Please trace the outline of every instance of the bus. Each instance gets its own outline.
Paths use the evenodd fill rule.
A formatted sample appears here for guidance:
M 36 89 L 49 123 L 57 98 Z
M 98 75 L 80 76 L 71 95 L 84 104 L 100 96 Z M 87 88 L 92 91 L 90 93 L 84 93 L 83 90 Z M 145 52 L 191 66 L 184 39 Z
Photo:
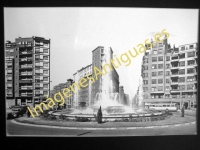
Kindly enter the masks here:
M 177 111 L 178 109 L 178 107 L 176 103 L 151 103 L 149 104 L 145 104 L 145 107 L 151 110 L 166 111 L 164 110 L 169 111 Z

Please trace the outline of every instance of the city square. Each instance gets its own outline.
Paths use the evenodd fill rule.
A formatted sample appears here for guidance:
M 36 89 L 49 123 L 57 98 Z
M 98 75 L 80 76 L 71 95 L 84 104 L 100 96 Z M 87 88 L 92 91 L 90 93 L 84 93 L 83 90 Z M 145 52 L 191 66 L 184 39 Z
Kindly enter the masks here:
M 56 136 L 124 136 L 181 135 L 196 135 L 197 131 L 196 125 L 197 99 L 198 46 L 197 37 L 191 38 L 195 32 L 187 33 L 188 37 L 183 33 L 184 37 L 180 39 L 174 25 L 161 24 L 157 26 L 159 30 L 155 28 L 151 29 L 146 29 L 147 33 L 140 35 L 133 45 L 127 38 L 122 42 L 123 38 L 120 36 L 114 36 L 116 40 L 110 40 L 110 35 L 115 35 L 115 31 L 109 26 L 121 20 L 115 20 L 109 24 L 101 24 L 105 27 L 97 26 L 99 22 L 90 23 L 93 17 L 92 12 L 103 19 L 102 14 L 92 9 L 86 8 L 54 9 L 59 14 L 67 13 L 75 23 L 79 28 L 79 39 L 71 33 L 71 27 L 65 28 L 66 22 L 62 24 L 64 15 L 54 23 L 63 27 L 52 30 L 51 34 L 45 30 L 51 30 L 53 25 L 49 26 L 43 22 L 41 16 L 41 22 L 38 22 L 37 26 L 41 26 L 43 32 L 33 26 L 34 31 L 30 32 L 25 31 L 20 27 L 21 34 L 8 25 L 13 21 L 7 18 L 16 11 L 22 14 L 25 9 L 16 9 L 7 8 L 5 10 L 7 27 L 5 41 L 5 68 L 7 136 L 28 136 L 47 136 L 51 135 Z M 89 31 L 94 28 L 103 38 L 105 34 L 109 37 L 104 39 L 86 38 L 81 36 L 90 33 L 93 37 L 99 37 L 95 34 Z M 173 10 L 174 12 L 189 13 L 196 16 L 197 12 L 190 10 Z M 137 28 L 133 29 L 127 27 L 124 33 L 129 34 L 129 29 L 135 33 L 143 33 L 142 30 L 137 32 Z M 47 11 L 53 15 L 51 8 L 45 9 L 40 8 L 38 12 L 43 12 Z M 130 9 L 121 11 L 125 14 L 134 11 Z M 116 8 L 111 14 L 120 14 Z M 140 10 L 148 10 L 150 13 L 155 14 L 154 10 L 148 9 Z M 194 22 L 185 26 L 181 31 L 192 24 L 195 28 Z M 81 21 L 74 20 L 78 15 L 81 19 Z M 36 12 L 32 8 L 26 12 Z M 100 12 L 105 13 L 106 10 L 101 8 Z M 171 16 L 163 11 L 167 18 Z M 13 30 L 15 37 L 9 33 Z M 190 20 L 189 15 L 184 18 Z M 27 15 L 22 17 L 18 16 L 20 20 Z M 108 30 L 113 30 L 107 35 Z M 104 31 L 101 35 L 100 29 Z M 70 34 L 65 37 L 63 34 Z M 17 34 L 24 35 L 17 37 Z M 196 22 L 195 18 L 191 21 Z M 77 29 L 74 26 L 73 31 Z M 84 31 L 88 28 L 88 32 Z M 142 42 L 145 44 L 137 44 Z

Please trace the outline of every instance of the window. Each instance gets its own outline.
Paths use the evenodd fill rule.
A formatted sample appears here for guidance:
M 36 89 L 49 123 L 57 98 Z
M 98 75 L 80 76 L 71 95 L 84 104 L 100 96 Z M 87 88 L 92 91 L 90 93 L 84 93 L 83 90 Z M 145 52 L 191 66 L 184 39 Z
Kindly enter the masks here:
M 188 68 L 187 70 L 187 74 L 195 73 L 195 69 L 193 68 Z
M 157 54 L 157 50 L 153 50 L 153 54 Z
M 156 87 L 152 87 L 152 91 L 156 91 Z
M 185 66 L 185 61 L 181 61 L 179 64 L 179 66 Z
M 170 71 L 166 71 L 166 76 L 169 76 L 170 75 Z
M 148 77 L 148 73 L 143 73 L 143 77 Z
M 162 54 L 163 50 L 161 49 L 159 49 L 158 52 L 158 54 Z
M 44 84 L 43 86 L 44 88 L 48 88 L 48 84 Z
M 48 49 L 44 49 L 43 51 L 44 53 L 48 53 Z
M 163 56 L 159 56 L 158 59 L 158 61 L 163 61 Z
M 185 69 L 180 69 L 179 72 L 179 74 L 185 74 Z
M 163 83 L 163 79 L 158 79 L 158 84 L 162 84 Z
M 48 77 L 44 77 L 44 81 L 48 81 Z
M 170 68 L 170 64 L 166 64 L 166 68 Z
M 170 61 L 170 56 L 166 56 L 166 61 Z
M 148 56 L 149 54 L 149 52 L 146 52 L 145 55 Z
M 148 63 L 148 58 L 145 59 L 146 63 Z
M 191 52 L 188 52 L 187 55 L 189 57 L 194 57 L 195 55 L 195 51 Z
M 152 79 L 152 84 L 156 84 L 156 79 Z
M 144 65 L 144 70 L 148 70 L 148 65 L 146 65 L 145 67 Z
M 181 51 L 185 50 L 185 47 L 181 47 Z
M 163 68 L 163 64 L 158 64 L 158 69 L 162 69 Z
M 101 49 L 101 53 L 104 53 L 104 49 Z
M 44 70 L 43 72 L 44 74 L 48 74 L 48 70 Z
M 185 53 L 181 54 L 180 53 L 179 59 L 181 59 L 185 58 Z
M 165 88 L 166 91 L 169 91 L 170 89 L 169 85 L 168 87 L 167 85 Z
M 170 94 L 165 94 L 165 98 L 170 98 Z
M 163 91 L 163 86 L 158 86 L 158 91 Z
M 197 79 L 193 76 L 188 76 L 187 78 L 187 82 L 197 81 L 195 80 Z
M 192 90 L 194 87 L 194 85 L 192 84 L 188 85 L 187 86 L 187 90 Z
M 152 62 L 157 62 L 157 57 L 152 57 Z
M 152 72 L 152 76 L 157 76 L 157 72 Z
M 189 60 L 188 63 L 188 65 L 194 65 L 195 64 L 195 60 Z
M 43 91 L 43 95 L 47 95 L 49 93 L 47 91 Z
M 44 63 L 44 67 L 48 67 L 48 63 Z
M 158 71 L 158 76 L 162 76 L 163 75 L 163 71 Z
M 181 91 L 184 90 L 185 90 L 185 85 L 181 85 L 179 86 Z
M 157 64 L 153 64 L 152 67 L 152 69 L 157 69 Z
M 189 48 L 192 49 L 195 47 L 192 45 L 190 45 Z
M 179 77 L 179 82 L 185 82 L 185 77 Z
M 148 80 L 145 80 L 143 81 L 145 85 L 148 84 Z
M 144 87 L 143 90 L 144 92 L 148 92 L 148 87 Z
M 48 56 L 43 56 L 44 61 L 45 60 L 48 60 Z

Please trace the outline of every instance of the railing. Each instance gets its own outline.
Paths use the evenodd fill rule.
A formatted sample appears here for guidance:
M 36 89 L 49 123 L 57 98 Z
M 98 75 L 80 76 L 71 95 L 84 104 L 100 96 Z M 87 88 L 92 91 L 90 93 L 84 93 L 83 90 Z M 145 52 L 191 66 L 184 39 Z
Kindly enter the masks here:
M 20 61 L 32 61 L 34 59 L 31 57 L 25 57 L 27 58 L 22 58 L 18 60 Z
M 25 51 L 18 53 L 21 55 L 28 54 L 32 54 L 34 52 L 32 51 Z
M 171 91 L 180 91 L 180 89 L 171 89 Z
M 33 66 L 31 65 L 21 65 L 20 68 L 33 68 Z
M 34 95 L 32 94 L 22 94 L 18 96 L 22 97 L 32 97 Z
M 31 86 L 23 86 L 19 87 L 19 89 L 33 89 L 33 87 Z
M 32 83 L 32 80 L 19 80 L 19 83 Z
M 32 72 L 21 72 L 20 75 L 32 75 Z

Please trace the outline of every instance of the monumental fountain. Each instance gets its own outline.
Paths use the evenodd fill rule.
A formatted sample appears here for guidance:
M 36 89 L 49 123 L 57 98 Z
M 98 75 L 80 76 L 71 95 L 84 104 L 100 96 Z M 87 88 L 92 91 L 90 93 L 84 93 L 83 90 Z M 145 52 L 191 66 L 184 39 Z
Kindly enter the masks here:
M 102 83 L 101 88 L 102 86 L 101 92 L 96 93 L 95 97 L 93 98 L 95 103 L 95 104 L 91 106 L 86 108 L 85 110 L 73 109 L 72 109 L 70 113 L 68 111 L 67 113 L 63 112 L 62 115 L 69 120 L 79 121 L 80 120 L 91 121 L 95 121 L 97 117 L 96 116 L 99 109 L 101 106 L 102 114 L 102 120 L 105 121 L 132 121 L 132 120 L 140 118 L 140 120 L 144 119 L 145 120 L 151 120 L 152 117 L 160 116 L 164 113 L 160 112 L 157 112 L 140 108 L 132 108 L 132 106 L 125 106 L 119 102 L 119 93 L 113 90 L 114 89 L 112 81 L 112 70 L 111 72 L 106 74 L 102 76 Z M 111 59 L 109 51 L 105 51 L 105 54 L 103 59 L 102 66 L 103 66 Z M 53 113 L 53 115 L 60 115 L 60 113 L 56 112 L 57 113 Z

